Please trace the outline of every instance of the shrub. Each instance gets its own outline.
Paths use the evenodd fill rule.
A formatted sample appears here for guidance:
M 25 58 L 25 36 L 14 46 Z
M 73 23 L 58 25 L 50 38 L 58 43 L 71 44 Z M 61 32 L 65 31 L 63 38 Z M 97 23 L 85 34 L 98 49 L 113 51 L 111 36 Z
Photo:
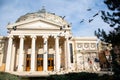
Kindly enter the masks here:
M 47 80 L 98 80 L 98 75 L 94 73 L 87 73 L 84 72 L 80 73 L 71 73 L 63 75 L 53 75 L 48 77 Z
M 15 75 L 4 72 L 0 72 L 0 80 L 19 80 L 19 77 L 15 76 Z

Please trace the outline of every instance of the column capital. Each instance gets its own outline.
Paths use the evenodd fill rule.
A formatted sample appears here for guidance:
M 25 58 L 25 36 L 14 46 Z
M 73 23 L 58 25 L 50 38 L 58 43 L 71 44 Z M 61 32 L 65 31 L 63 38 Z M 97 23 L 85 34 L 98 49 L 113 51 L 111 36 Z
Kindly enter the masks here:
M 32 35 L 29 37 L 34 38 L 36 39 L 37 38 L 36 35 Z
M 45 39 L 45 38 L 48 39 L 48 36 L 46 35 L 41 36 Z
M 9 35 L 8 38 L 13 38 L 13 35 Z
M 23 35 L 19 35 L 19 38 L 25 38 L 25 36 Z
M 68 39 L 69 37 L 70 36 L 65 36 L 65 39 Z
M 55 35 L 54 37 L 55 39 L 59 39 L 59 36 Z
M 71 36 L 65 36 L 66 39 L 69 40 L 73 37 Z

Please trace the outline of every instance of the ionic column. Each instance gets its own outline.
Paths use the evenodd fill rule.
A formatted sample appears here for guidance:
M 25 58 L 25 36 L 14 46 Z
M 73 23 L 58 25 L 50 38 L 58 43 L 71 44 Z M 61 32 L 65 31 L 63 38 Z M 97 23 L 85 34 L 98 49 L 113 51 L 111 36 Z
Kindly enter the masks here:
M 24 65 L 24 49 L 23 51 L 24 47 L 24 36 L 22 35 L 23 36 L 19 36 L 20 40 L 19 50 L 19 54 L 18 67 L 18 71 L 23 71 Z
M 9 36 L 8 45 L 7 53 L 6 62 L 6 68 L 5 69 L 7 72 L 10 71 L 11 59 L 12 48 L 13 40 L 13 36 Z
M 59 45 L 59 37 L 57 36 L 55 36 L 55 53 L 56 51 L 55 58 L 55 67 L 56 71 L 60 71 L 60 58 Z
M 71 67 L 70 60 L 70 52 L 69 41 L 69 37 L 66 37 L 66 50 L 67 62 L 67 68 L 69 71 Z
M 35 71 L 36 69 L 36 57 L 35 50 L 36 40 L 36 36 L 31 36 L 32 40 L 32 45 L 30 46 L 32 46 L 31 59 L 31 71 Z
M 48 36 L 43 36 L 44 40 L 44 52 L 43 57 L 44 55 L 43 60 L 43 70 L 46 71 L 48 70 L 48 40 L 47 42 Z
M 11 59 L 12 57 L 11 62 L 11 71 L 14 71 L 15 61 L 15 51 L 16 47 L 15 49 L 15 43 L 13 43 L 12 48 L 12 52 L 11 56 L 12 54 Z

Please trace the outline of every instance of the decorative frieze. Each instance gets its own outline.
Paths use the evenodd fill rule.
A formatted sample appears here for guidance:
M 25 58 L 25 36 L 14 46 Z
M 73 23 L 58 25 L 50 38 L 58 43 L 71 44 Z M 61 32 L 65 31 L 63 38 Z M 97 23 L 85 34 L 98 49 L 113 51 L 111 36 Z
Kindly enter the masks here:
M 81 50 L 86 49 L 87 49 L 91 50 L 96 49 L 96 43 L 92 43 L 88 42 L 90 43 L 86 43 L 82 42 L 84 43 L 80 42 L 82 43 L 77 43 L 77 46 L 75 46 L 79 49 L 83 49 Z
M 89 48 L 89 43 L 84 43 L 84 48 Z
M 83 48 L 83 43 L 78 43 L 77 46 L 79 48 Z
M 96 44 L 95 43 L 91 43 L 91 48 L 96 48 Z

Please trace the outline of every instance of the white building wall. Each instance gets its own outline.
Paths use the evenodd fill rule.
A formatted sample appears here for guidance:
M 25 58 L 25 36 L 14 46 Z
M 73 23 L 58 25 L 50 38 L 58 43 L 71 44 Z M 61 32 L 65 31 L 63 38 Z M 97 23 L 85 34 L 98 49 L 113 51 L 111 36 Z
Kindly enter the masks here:
M 98 55 L 97 42 L 97 38 L 93 37 L 94 38 L 90 37 L 85 38 L 87 37 L 79 37 L 74 39 L 75 41 L 75 46 L 76 44 L 75 48 L 76 52 L 75 50 L 76 54 L 76 59 L 77 57 L 76 61 L 77 65 L 76 66 L 76 70 L 79 71 L 84 71 L 82 70 L 87 71 L 98 71 L 100 66 L 99 67 L 99 63 L 94 61 L 96 60 L 94 59 L 98 59 Z

